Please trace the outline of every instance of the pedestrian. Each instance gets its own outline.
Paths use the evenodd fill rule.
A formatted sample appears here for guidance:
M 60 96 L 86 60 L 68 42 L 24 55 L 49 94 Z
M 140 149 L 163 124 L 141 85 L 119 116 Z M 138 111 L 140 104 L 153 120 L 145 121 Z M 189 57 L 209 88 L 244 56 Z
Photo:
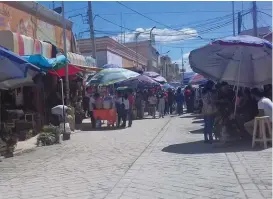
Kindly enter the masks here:
M 164 92 L 160 91 L 158 97 L 159 101 L 158 99 L 158 106 L 159 118 L 162 118 L 160 117 L 164 118 L 165 104 L 165 97 Z
M 126 121 L 129 108 L 129 104 L 128 95 L 126 94 L 125 93 L 123 97 L 119 92 L 118 95 L 117 103 L 118 107 L 117 109 L 118 117 L 118 121 L 117 126 L 120 127 L 120 123 L 122 119 L 122 123 L 121 127 L 126 127 Z
M 174 95 L 173 90 L 169 88 L 168 91 L 168 101 L 169 113 L 172 114 L 173 113 L 173 109 Z
M 133 90 L 131 88 L 128 93 L 129 93 L 128 97 L 129 103 L 128 118 L 128 127 L 131 127 L 132 126 L 133 114 L 133 107 L 135 102 L 135 98 L 133 94 Z
M 94 117 L 93 112 L 95 105 L 95 97 L 94 99 L 93 94 L 90 94 L 89 99 L 89 114 L 91 121 L 92 128 L 95 128 L 96 126 L 96 122 Z
M 212 81 L 208 81 L 205 86 L 202 98 L 203 104 L 203 108 L 202 112 L 203 112 L 205 126 L 204 127 L 204 142 L 207 143 L 212 143 L 213 139 L 212 132 L 213 132 L 214 120 L 214 115 L 216 111 L 215 101 L 213 92 L 212 91 L 214 84 Z
M 269 98 L 265 97 L 265 94 L 263 89 L 254 88 L 251 90 L 251 94 L 256 101 L 257 101 L 258 105 L 258 113 L 256 116 L 256 117 L 269 116 L 270 122 L 271 123 L 270 125 L 272 126 L 272 110 L 273 104 L 271 100 Z M 244 124 L 245 128 L 250 135 L 253 135 L 254 123 L 255 119 L 252 119 Z
M 183 108 L 184 100 L 184 96 L 182 92 L 180 86 L 177 90 L 176 97 L 177 110 L 177 114 L 179 115 L 183 114 Z
M 169 114 L 169 110 L 168 99 L 168 92 L 166 91 L 164 91 L 165 101 L 165 106 L 164 115 L 165 115 Z
M 143 104 L 142 106 L 143 102 L 143 96 L 141 91 L 139 89 L 138 91 L 137 89 L 135 102 L 137 114 L 137 118 L 142 119 L 143 117 Z
M 150 112 L 152 117 L 155 118 L 156 110 L 157 103 L 157 99 L 154 93 L 153 93 L 149 96 L 148 100 Z
M 187 108 L 187 113 L 192 113 L 194 109 L 194 91 L 191 86 L 192 85 L 188 85 L 185 89 L 185 95 L 184 93 L 185 99 L 185 100 Z

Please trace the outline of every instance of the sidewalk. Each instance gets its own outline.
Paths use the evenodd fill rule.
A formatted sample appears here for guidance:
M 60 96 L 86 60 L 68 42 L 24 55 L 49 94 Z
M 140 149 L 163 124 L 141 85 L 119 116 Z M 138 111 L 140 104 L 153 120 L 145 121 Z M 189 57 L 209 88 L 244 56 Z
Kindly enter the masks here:
M 105 199 L 122 199 L 137 198 L 146 199 L 150 198 L 177 199 L 181 198 L 186 199 L 190 198 L 215 199 L 272 199 L 272 165 L 271 148 L 265 150 L 262 148 L 251 149 L 251 143 L 240 143 L 228 147 L 218 148 L 213 145 L 203 143 L 203 121 L 191 115 L 183 115 L 182 118 L 178 117 L 173 117 L 167 128 L 159 134 L 156 138 L 136 161 L 119 182 L 108 195 Z
M 36 144 L 38 135 L 35 136 L 29 139 L 24 141 L 20 141 L 18 142 L 14 152 L 14 156 L 18 155 L 22 155 L 20 154 L 28 152 L 35 150 L 36 146 L 37 148 Z

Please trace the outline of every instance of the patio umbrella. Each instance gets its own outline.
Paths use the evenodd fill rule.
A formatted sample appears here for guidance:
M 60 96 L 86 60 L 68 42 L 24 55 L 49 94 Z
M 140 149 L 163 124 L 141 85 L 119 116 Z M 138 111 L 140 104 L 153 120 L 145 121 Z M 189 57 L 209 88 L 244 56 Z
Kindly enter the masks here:
M 33 65 L 14 53 L 0 46 L 0 66 L 1 64 L 0 71 L 0 89 L 8 89 L 15 88 L 19 86 L 25 86 L 23 85 L 33 84 L 33 78 L 40 73 L 42 73 L 41 69 Z
M 157 73 L 152 71 L 145 71 L 143 74 L 152 78 L 154 78 L 159 76 L 161 75 Z
M 199 74 L 195 74 L 190 80 L 189 83 L 192 85 L 201 85 L 206 83 L 207 81 L 207 79 L 203 76 Z
M 189 84 L 189 82 L 191 79 L 196 73 L 194 72 L 184 72 L 184 81 L 183 78 L 183 74 L 180 75 L 182 75 L 181 80 L 182 78 L 182 82 L 184 86 Z
M 151 88 L 158 85 L 158 86 L 160 85 L 159 83 L 155 81 L 151 78 L 145 75 L 138 75 L 140 76 L 133 77 L 118 83 L 116 84 L 119 86 L 125 86 L 130 87 L 135 89 L 140 88 L 144 89 L 147 88 Z
M 157 82 L 161 83 L 162 84 L 167 83 L 167 81 L 164 77 L 160 76 L 156 77 L 152 79 L 155 80 Z
M 145 71 L 143 74 L 151 78 L 157 82 L 161 83 L 162 84 L 167 82 L 167 80 L 159 74 L 155 72 L 151 71 Z
M 37 74 L 42 71 L 37 67 L 33 65 L 14 53 L 0 46 L 0 66 L 1 64 L 0 71 L 0 82 L 4 82 L 5 81 L 14 79 L 25 78 L 31 70 L 33 75 Z
M 162 89 L 166 90 L 170 89 L 174 89 L 174 87 L 167 83 L 166 83 L 162 85 Z
M 107 69 L 104 69 L 99 72 L 95 75 L 87 82 L 86 86 L 88 86 L 92 84 L 104 86 L 110 85 L 133 77 L 135 77 L 141 75 L 137 73 L 126 69 L 120 68 L 111 68 Z
M 228 37 L 214 41 L 214 42 L 198 49 L 191 51 L 189 58 L 190 65 L 193 70 L 198 73 L 209 79 L 217 81 L 224 81 L 232 85 L 247 87 L 260 87 L 260 86 L 272 83 L 272 44 L 266 40 L 246 35 L 241 35 L 234 37 Z
M 102 66 L 103 69 L 112 68 L 123 68 L 121 66 L 114 64 L 106 64 Z

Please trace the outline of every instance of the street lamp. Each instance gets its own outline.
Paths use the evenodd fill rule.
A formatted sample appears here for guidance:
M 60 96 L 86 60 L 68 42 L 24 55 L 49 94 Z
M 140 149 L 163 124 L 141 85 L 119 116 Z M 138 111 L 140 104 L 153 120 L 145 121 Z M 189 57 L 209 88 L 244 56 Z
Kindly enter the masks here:
M 141 33 L 142 32 L 138 32 L 135 34 L 136 46 L 136 56 L 137 68 L 138 70 L 138 38 Z
M 152 31 L 157 27 L 155 26 L 154 25 L 150 31 L 150 40 L 152 46 Z

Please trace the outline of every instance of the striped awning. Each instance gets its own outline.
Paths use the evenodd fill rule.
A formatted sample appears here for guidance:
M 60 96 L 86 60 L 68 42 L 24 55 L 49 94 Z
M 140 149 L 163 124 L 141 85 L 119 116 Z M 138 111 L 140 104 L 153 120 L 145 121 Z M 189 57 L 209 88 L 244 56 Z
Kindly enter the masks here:
M 102 69 L 95 67 L 95 61 L 93 58 L 84 56 L 82 55 L 70 52 L 68 52 L 67 55 L 67 57 L 71 64 L 75 66 L 79 67 L 84 70 L 87 71 L 98 71 Z M 92 61 L 93 59 L 94 61 Z

